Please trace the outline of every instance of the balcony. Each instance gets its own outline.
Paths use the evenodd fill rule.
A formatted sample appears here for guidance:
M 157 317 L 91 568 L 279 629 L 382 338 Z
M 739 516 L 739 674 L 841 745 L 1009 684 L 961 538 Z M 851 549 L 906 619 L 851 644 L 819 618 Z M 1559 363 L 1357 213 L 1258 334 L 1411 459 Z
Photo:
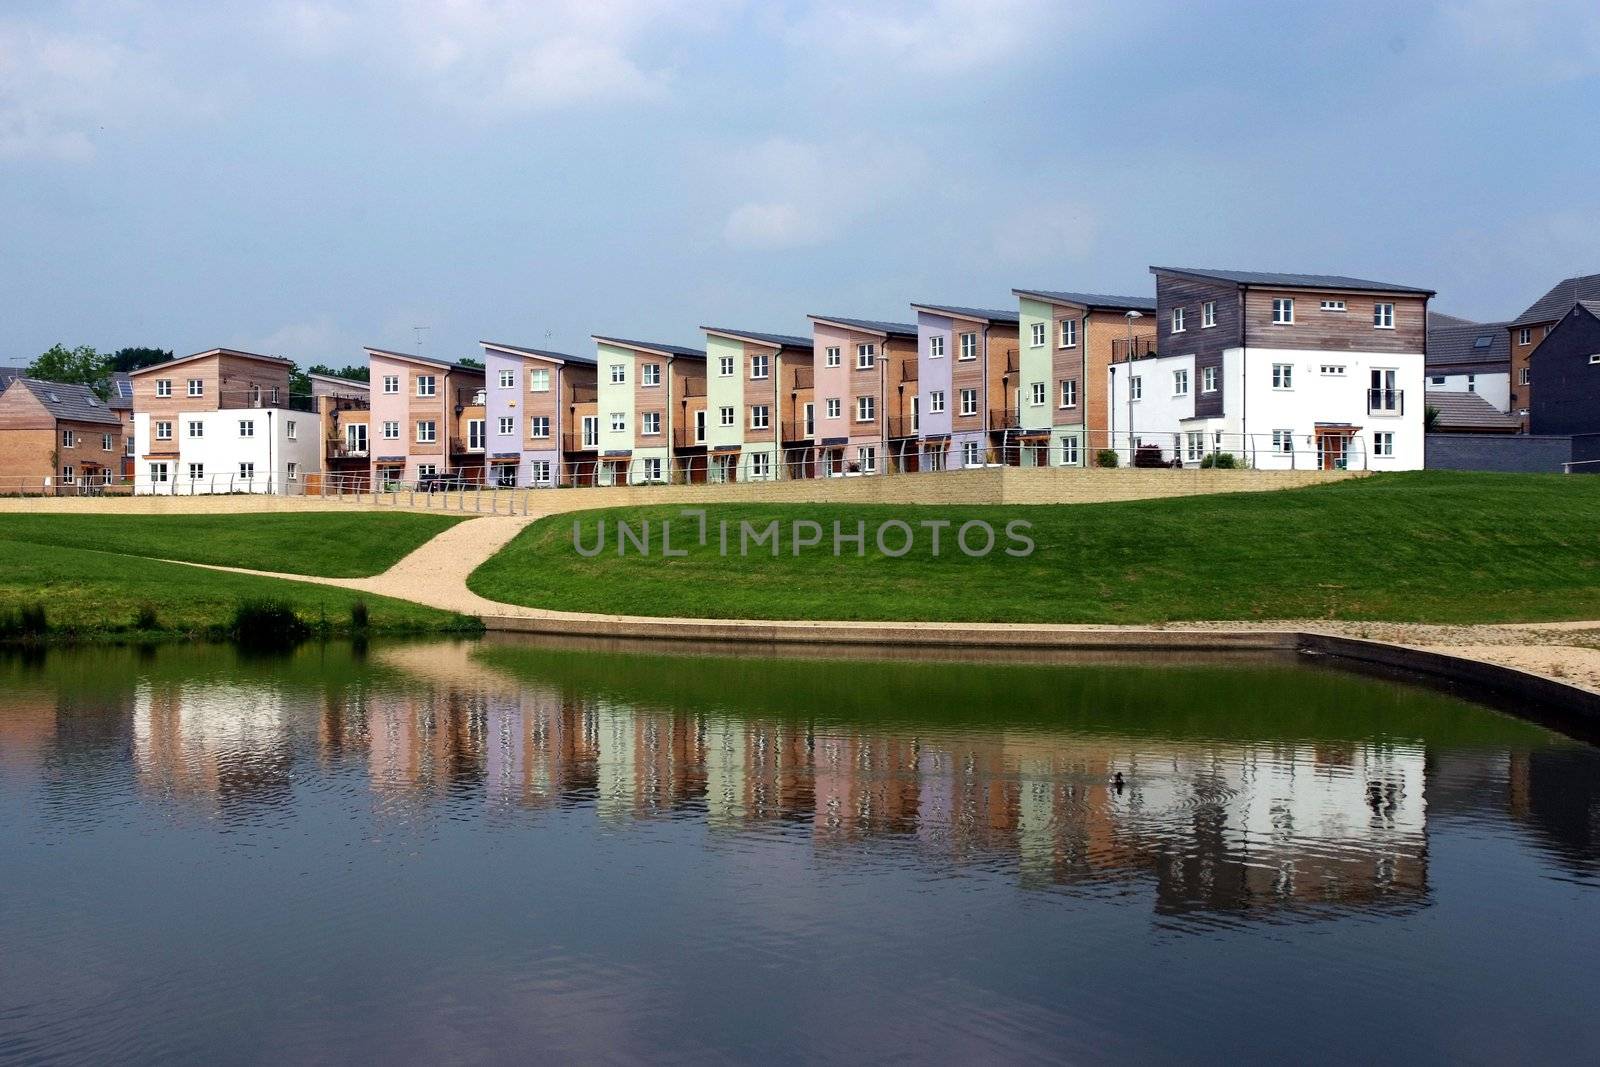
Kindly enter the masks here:
M 598 450 L 598 438 L 592 438 L 586 441 L 581 433 L 567 433 L 562 436 L 562 447 L 565 452 L 592 452 Z
M 901 415 L 887 417 L 887 433 L 890 438 L 906 438 L 918 436 L 918 420 L 916 416 Z
M 472 441 L 458 437 L 450 437 L 449 442 L 450 452 L 455 455 L 472 454 L 483 454 L 486 450 L 483 439 Z
M 785 420 L 781 426 L 782 440 L 786 442 L 800 442 L 812 440 L 814 436 L 814 427 L 808 424 L 803 420 Z
M 482 388 L 472 388 L 458 388 L 456 392 L 456 404 L 457 408 L 472 407 L 483 407 L 486 402 L 486 390 Z
M 1375 416 L 1391 416 L 1396 417 L 1404 415 L 1404 391 L 1397 389 L 1368 389 L 1368 414 Z
M 792 369 L 792 377 L 790 385 L 791 390 L 797 391 L 803 389 L 814 388 L 814 369 L 810 366 L 797 366 Z
M 1005 351 L 1004 358 L 1004 373 L 1008 375 L 1019 373 L 1020 368 L 1020 359 L 1018 350 L 1014 348 L 1010 348 Z
M 577 404 L 597 402 L 598 396 L 597 386 L 588 384 L 576 384 L 571 387 L 571 403 Z
M 369 449 L 364 445 L 357 447 L 350 445 L 343 440 L 329 439 L 326 445 L 326 457 L 331 460 L 360 459 L 369 457 Z
M 989 414 L 989 431 L 1003 431 L 1020 429 L 1020 413 L 1017 409 L 1005 408 L 997 410 L 992 410 Z
M 910 384 L 918 382 L 918 364 L 913 360 L 900 363 L 896 379 L 896 384 Z
M 1112 339 L 1112 362 L 1120 362 L 1148 358 L 1157 356 L 1158 352 L 1155 338 L 1148 337 Z
M 682 381 L 682 398 L 706 397 L 706 379 L 702 377 L 684 377 Z

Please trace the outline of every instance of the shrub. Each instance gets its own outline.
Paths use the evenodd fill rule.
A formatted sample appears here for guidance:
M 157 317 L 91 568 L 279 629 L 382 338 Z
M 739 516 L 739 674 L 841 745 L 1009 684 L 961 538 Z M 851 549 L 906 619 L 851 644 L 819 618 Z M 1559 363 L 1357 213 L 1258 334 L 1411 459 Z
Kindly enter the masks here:
M 1235 469 L 1238 465 L 1238 461 L 1233 454 L 1225 452 L 1216 452 L 1205 455 L 1199 464 L 1202 469 Z
M 1133 466 L 1137 468 L 1158 468 L 1167 466 L 1167 463 L 1159 446 L 1151 445 L 1141 445 L 1136 449 L 1133 462 Z
M 369 628 L 369 608 L 364 600 L 358 599 L 351 604 L 350 611 L 352 631 L 363 632 Z
M 159 629 L 159 622 L 155 607 L 149 603 L 143 603 L 137 610 L 134 625 L 135 630 L 147 631 Z
M 241 645 L 258 648 L 291 647 L 309 635 L 310 627 L 298 617 L 291 605 L 285 601 L 268 599 L 242 601 L 236 606 L 229 634 Z
M 0 639 L 23 639 L 44 636 L 49 628 L 46 611 L 41 602 L 22 605 L 19 609 L 0 612 Z
M 1119 455 L 1115 450 L 1109 449 L 1101 449 L 1096 454 L 1096 462 L 1098 466 L 1105 468 L 1115 468 L 1119 466 Z

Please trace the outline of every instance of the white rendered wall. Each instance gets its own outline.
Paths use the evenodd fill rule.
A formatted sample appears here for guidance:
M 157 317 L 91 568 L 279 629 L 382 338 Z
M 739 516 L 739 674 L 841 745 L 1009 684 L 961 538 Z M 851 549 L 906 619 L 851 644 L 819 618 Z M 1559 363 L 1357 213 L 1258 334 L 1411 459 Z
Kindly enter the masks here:
M 163 485 L 151 482 L 149 453 L 152 429 L 148 413 L 135 413 L 136 456 L 135 491 L 139 493 L 203 494 L 216 492 L 291 493 L 302 491 L 305 474 L 320 471 L 322 453 L 319 423 L 314 413 L 264 408 L 260 409 L 230 409 L 176 414 L 172 419 L 177 458 L 163 460 L 169 464 L 169 481 Z M 202 464 L 204 477 L 192 480 L 189 469 L 191 463 Z M 189 423 L 200 422 L 204 429 L 200 437 L 189 437 Z M 249 437 L 240 433 L 240 422 L 251 422 L 255 431 Z M 254 478 L 247 478 L 241 472 L 241 464 L 254 464 Z M 297 464 L 295 481 L 287 481 L 289 463 Z M 289 437 L 289 423 L 294 423 L 294 438 Z
M 1426 388 L 1431 391 L 1452 392 L 1475 392 L 1501 412 L 1510 412 L 1510 374 L 1504 373 L 1451 374 L 1437 375 L 1445 380 L 1441 383 L 1436 383 L 1433 375 L 1427 378 Z

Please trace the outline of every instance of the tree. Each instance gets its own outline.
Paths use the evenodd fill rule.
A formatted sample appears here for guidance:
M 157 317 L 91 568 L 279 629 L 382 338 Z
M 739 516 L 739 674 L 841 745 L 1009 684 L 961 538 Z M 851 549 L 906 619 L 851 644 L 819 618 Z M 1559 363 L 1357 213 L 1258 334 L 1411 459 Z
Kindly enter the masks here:
M 85 345 L 70 350 L 58 343 L 38 357 L 27 369 L 27 376 L 46 381 L 81 384 L 102 389 L 107 376 L 109 362 L 108 358 L 100 355 L 94 347 Z
M 466 357 L 458 361 L 461 366 L 479 369 L 484 369 L 484 364 L 481 360 L 470 357 Z
M 368 366 L 348 366 L 337 370 L 328 365 L 318 363 L 312 365 L 308 368 L 307 373 L 341 378 L 353 381 L 368 382 L 370 378 L 370 371 Z
M 125 347 L 120 349 L 110 357 L 109 370 L 113 372 L 128 372 L 157 364 L 174 358 L 174 351 L 148 347 Z
M 1424 426 L 1425 432 L 1434 432 L 1441 413 L 1439 408 L 1431 405 L 1426 405 L 1424 409 Z

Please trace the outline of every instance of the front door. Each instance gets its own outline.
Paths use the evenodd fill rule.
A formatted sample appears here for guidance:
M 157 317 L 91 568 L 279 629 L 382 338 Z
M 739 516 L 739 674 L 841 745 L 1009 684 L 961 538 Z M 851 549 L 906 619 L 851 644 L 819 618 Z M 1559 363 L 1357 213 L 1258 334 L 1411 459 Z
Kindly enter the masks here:
M 1347 467 L 1347 454 L 1350 437 L 1349 431 L 1326 431 L 1318 430 L 1316 438 L 1319 467 L 1324 470 L 1341 470 Z

